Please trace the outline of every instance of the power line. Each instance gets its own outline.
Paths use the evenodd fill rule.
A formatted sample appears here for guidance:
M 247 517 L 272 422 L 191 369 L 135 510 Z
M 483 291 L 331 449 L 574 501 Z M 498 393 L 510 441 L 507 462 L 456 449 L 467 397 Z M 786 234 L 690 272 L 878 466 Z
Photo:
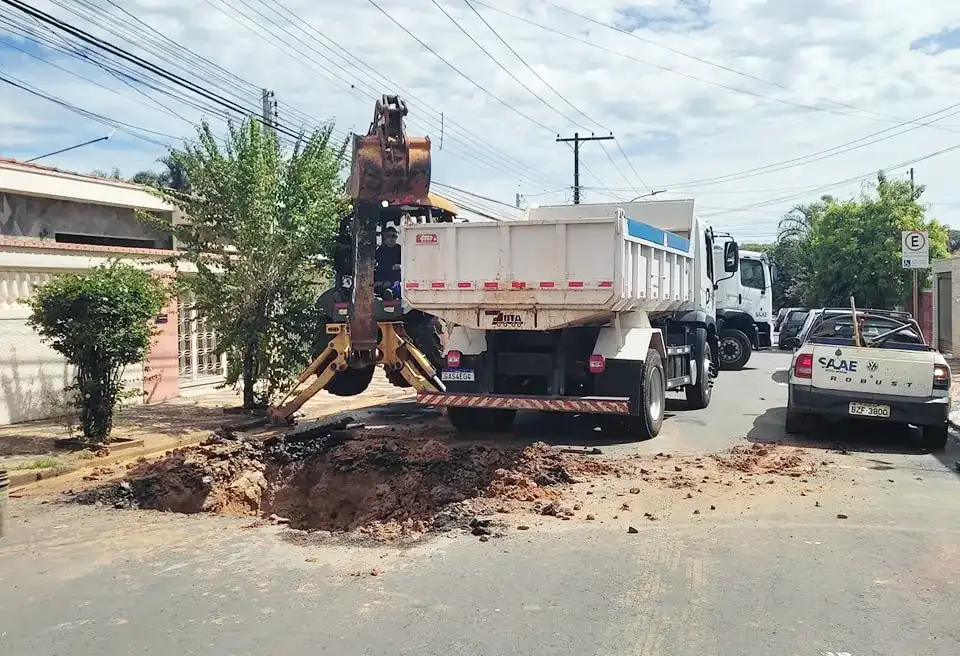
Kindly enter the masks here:
M 632 38 L 655 47 L 663 49 L 687 58 L 727 72 L 785 90 L 796 93 L 796 90 L 786 85 L 735 69 L 731 67 L 711 61 L 644 37 L 635 33 L 592 18 L 561 6 L 550 0 L 539 0 L 556 9 L 586 21 L 626 35 Z M 892 122 L 906 122 L 902 119 L 894 117 L 824 97 L 813 96 L 818 100 L 863 113 L 870 114 Z M 818 111 L 830 111 L 823 108 L 812 107 Z M 853 116 L 849 114 L 839 113 L 843 116 Z M 943 130 L 943 126 L 938 126 Z
M 472 151 L 466 161 L 522 178 L 540 179 L 552 185 L 556 182 L 519 160 L 497 149 L 456 123 L 447 119 L 451 129 L 467 136 L 461 139 L 463 146 Z M 284 13 L 274 12 L 277 16 L 286 17 L 295 28 L 331 54 L 347 62 L 349 57 L 374 74 L 369 78 L 379 85 L 379 78 L 401 91 L 408 100 L 415 100 L 439 116 L 440 112 L 384 76 L 284 6 L 274 0 L 269 1 Z M 338 70 L 357 80 L 362 87 L 366 87 L 369 91 L 358 88 L 353 90 L 374 99 L 379 99 L 379 92 L 355 73 L 348 71 L 340 64 L 307 43 L 244 1 L 239 1 L 290 37 L 298 41 Z M 250 25 L 241 24 L 233 15 L 205 0 L 209 4 L 245 28 L 253 32 L 276 48 L 284 50 L 282 45 L 286 40 L 269 31 L 277 39 L 271 40 L 264 37 L 261 24 L 225 0 L 221 0 L 223 4 L 250 21 Z M 351 82 L 338 75 L 338 79 L 353 86 Z M 410 118 L 409 123 L 416 126 L 417 120 Z M 340 53 L 323 41 L 330 42 Z M 266 2 L 260 0 L 260 4 L 267 8 Z M 323 70 L 330 71 L 325 65 Z
M 42 91 L 15 77 L 0 74 L 0 81 L 4 82 L 30 94 L 47 100 L 63 108 L 105 125 L 115 128 L 142 139 L 163 147 L 168 147 L 168 144 L 135 132 L 139 131 L 167 138 L 176 141 L 178 137 L 143 128 L 113 119 L 104 116 L 81 108 L 68 102 Z
M 960 103 L 956 103 L 945 108 L 922 116 L 911 122 L 911 126 L 899 132 L 869 141 L 873 137 L 900 129 L 903 125 L 890 127 L 833 147 L 805 155 L 722 176 L 667 185 L 671 188 L 685 188 L 722 183 L 754 177 L 784 170 L 811 163 L 849 152 L 893 138 L 921 128 L 930 123 L 941 120 L 960 113 Z M 917 122 L 948 111 L 946 115 L 921 123 Z
M 875 177 L 878 170 L 886 171 L 902 168 L 955 151 L 960 150 L 960 143 L 952 146 L 915 158 L 889 166 L 879 168 L 867 173 L 817 187 L 804 192 L 788 195 L 733 209 L 703 215 L 704 217 L 715 216 L 770 206 L 779 203 L 792 201 L 815 192 L 824 191 L 848 184 L 859 182 Z
M 515 75 L 500 62 L 485 48 L 454 18 L 449 14 L 437 0 L 431 0 L 432 4 L 442 13 L 475 45 L 492 61 L 502 70 L 535 98 L 551 110 L 567 121 L 575 125 L 580 125 L 576 120 L 572 119 L 545 100 Z
M 207 99 L 225 107 L 244 116 L 248 116 L 254 113 L 231 101 L 209 91 L 182 77 L 167 71 L 129 52 L 93 36 L 87 32 L 22 3 L 18 0 L 0 0 L 4 3 L 39 20 L 98 48 L 148 70 L 157 75 L 182 86 Z M 300 137 L 299 133 L 294 132 L 283 126 L 276 126 L 278 130 L 296 139 Z
M 476 4 L 524 23 L 583 44 L 656 69 L 700 82 L 708 85 L 794 107 L 806 110 L 829 113 L 844 116 L 864 119 L 867 117 L 858 117 L 845 113 L 787 100 L 732 86 L 694 75 L 669 67 L 654 63 L 604 46 L 593 42 L 550 27 L 493 6 L 479 0 L 470 0 Z M 882 119 L 887 123 L 891 120 Z
M 497 96 L 478 83 L 460 70 L 404 26 L 378 4 L 373 0 L 366 0 L 371 4 L 393 23 L 424 48 L 457 73 L 489 97 L 518 115 L 530 122 L 552 133 L 556 131 L 546 125 L 522 112 Z

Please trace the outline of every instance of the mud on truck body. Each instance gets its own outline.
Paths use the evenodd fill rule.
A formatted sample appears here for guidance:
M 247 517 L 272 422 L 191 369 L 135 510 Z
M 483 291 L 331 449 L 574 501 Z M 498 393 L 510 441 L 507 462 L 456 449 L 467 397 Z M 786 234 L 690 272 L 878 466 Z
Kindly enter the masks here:
M 606 415 L 640 438 L 657 436 L 663 421 L 666 391 L 684 391 L 689 407 L 697 409 L 708 406 L 719 365 L 714 283 L 713 232 L 694 216 L 694 201 L 654 201 L 639 203 L 589 204 L 532 208 L 522 221 L 407 226 L 403 235 L 402 263 L 404 296 L 411 307 L 444 320 L 449 328 L 440 379 L 445 389 L 419 391 L 419 402 L 446 407 L 452 423 L 460 430 L 501 430 L 509 427 L 518 409 Z M 736 242 L 728 239 L 722 266 L 728 274 L 740 266 Z

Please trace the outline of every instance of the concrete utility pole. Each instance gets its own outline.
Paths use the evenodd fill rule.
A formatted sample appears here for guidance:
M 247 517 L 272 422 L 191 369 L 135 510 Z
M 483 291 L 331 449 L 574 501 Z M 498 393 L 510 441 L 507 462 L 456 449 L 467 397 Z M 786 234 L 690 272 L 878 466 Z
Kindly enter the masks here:
M 919 322 L 919 301 L 918 278 L 918 269 L 912 269 L 912 313 L 915 320 Z M 915 192 L 914 171 L 913 166 L 909 170 L 909 174 L 910 188 L 912 196 Z
M 265 126 L 275 131 L 278 124 L 278 110 L 274 92 L 263 88 L 262 93 L 262 119 Z
M 576 131 L 573 138 L 561 138 L 557 136 L 556 142 L 573 142 L 574 162 L 574 189 L 573 204 L 580 204 L 580 191 L 579 160 L 579 149 L 582 142 L 594 141 L 613 140 L 613 135 L 599 137 L 595 136 L 585 137 L 580 137 Z

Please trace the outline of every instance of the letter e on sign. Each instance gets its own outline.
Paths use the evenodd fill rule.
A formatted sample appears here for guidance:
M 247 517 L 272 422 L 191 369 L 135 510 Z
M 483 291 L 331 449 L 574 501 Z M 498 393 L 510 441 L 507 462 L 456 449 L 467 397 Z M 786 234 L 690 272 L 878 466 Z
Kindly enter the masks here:
M 903 268 L 915 269 L 916 268 L 926 268 L 930 266 L 929 261 L 929 237 L 927 232 L 923 231 L 902 231 L 901 251 Z
M 416 235 L 415 241 L 417 245 L 436 245 L 438 242 L 438 235 L 434 233 L 422 233 Z

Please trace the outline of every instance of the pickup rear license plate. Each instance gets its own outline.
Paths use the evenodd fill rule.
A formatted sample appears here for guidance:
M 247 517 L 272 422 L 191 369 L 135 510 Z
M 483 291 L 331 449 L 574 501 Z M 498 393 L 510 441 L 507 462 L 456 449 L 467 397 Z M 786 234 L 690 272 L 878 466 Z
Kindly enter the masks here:
M 889 418 L 891 414 L 890 406 L 869 404 L 864 404 L 853 402 L 849 404 L 849 415 L 883 418 Z
M 454 381 L 475 382 L 475 374 L 474 370 L 460 369 L 446 369 L 441 371 L 441 381 Z

